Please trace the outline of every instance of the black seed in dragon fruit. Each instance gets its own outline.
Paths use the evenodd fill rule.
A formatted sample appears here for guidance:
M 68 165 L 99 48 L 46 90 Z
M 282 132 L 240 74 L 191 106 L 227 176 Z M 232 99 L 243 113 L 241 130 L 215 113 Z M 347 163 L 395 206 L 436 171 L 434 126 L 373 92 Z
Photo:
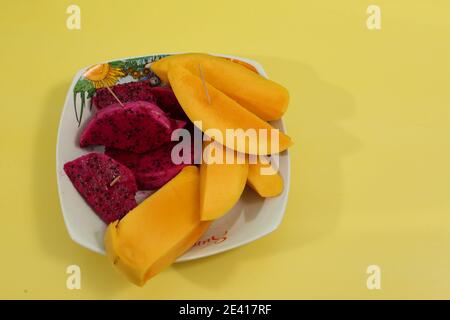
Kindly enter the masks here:
M 122 217 L 136 206 L 135 194 L 137 191 L 137 185 L 132 171 L 117 161 L 106 155 L 94 152 L 82 156 L 72 161 L 68 162 L 64 165 L 64 170 L 74 186 L 94 211 L 104 222 L 108 224 Z
M 148 151 L 153 150 L 171 141 L 171 135 L 174 130 L 185 125 L 185 121 L 170 119 L 156 104 L 143 101 L 132 102 L 124 103 L 124 105 L 116 104 L 111 105 L 97 112 L 89 121 L 80 136 L 80 147 L 86 147 L 92 145 L 101 145 L 108 147 L 124 150 L 137 153 L 144 153 Z
M 157 149 L 143 154 L 138 154 L 116 149 L 106 148 L 105 153 L 132 170 L 136 178 L 139 190 L 154 190 L 160 188 L 178 174 L 182 168 L 193 162 L 193 158 L 192 149 L 189 157 L 190 161 L 186 163 L 175 164 L 172 160 L 171 154 L 176 142 L 173 142 L 168 144 L 164 145 Z

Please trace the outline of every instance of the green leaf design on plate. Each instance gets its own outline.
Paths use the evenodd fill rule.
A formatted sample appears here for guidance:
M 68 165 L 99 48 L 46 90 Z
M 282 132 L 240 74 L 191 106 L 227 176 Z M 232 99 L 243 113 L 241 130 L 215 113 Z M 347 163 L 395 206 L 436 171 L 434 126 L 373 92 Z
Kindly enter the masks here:
M 80 78 L 76 84 L 73 91 L 74 105 L 76 119 L 78 123 L 78 126 L 80 126 L 83 114 L 84 109 L 86 105 L 86 98 L 90 99 L 90 103 L 89 108 L 92 109 L 92 98 L 95 93 L 95 88 L 92 83 L 88 79 Z M 77 99 L 77 95 L 80 95 L 81 103 L 80 109 L 78 113 Z

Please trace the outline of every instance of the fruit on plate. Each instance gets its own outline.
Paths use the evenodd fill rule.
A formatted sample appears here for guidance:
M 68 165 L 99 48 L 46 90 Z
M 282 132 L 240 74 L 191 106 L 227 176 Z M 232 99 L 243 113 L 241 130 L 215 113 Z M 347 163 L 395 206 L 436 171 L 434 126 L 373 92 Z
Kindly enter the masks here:
M 278 119 L 285 113 L 290 96 L 284 87 L 259 75 L 255 67 L 242 61 L 202 54 L 181 54 L 167 57 L 152 63 L 151 68 L 171 87 L 152 87 L 150 81 L 143 81 L 114 85 L 117 79 L 110 83 L 104 82 L 109 66 L 102 65 L 89 69 L 87 80 L 99 82 L 93 102 L 97 109 L 80 134 L 79 143 L 81 147 L 97 145 L 105 146 L 105 154 L 90 153 L 65 164 L 64 169 L 75 187 L 100 218 L 108 225 L 104 239 L 106 252 L 113 265 L 139 287 L 171 264 L 198 241 L 214 220 L 224 216 L 239 200 L 247 184 L 263 197 L 275 197 L 283 191 L 283 180 L 280 174 L 263 162 L 248 164 L 255 159 L 252 155 L 263 156 L 282 152 L 292 145 L 291 138 L 266 122 Z M 134 196 L 138 190 L 157 190 L 138 205 Z M 193 165 L 194 148 L 202 146 L 203 139 L 202 161 L 199 167 Z M 190 153 L 190 161 L 182 164 L 173 156 L 182 150 Z M 187 128 L 179 136 L 181 144 L 171 140 L 173 131 L 180 128 Z M 179 160 L 187 160 L 182 154 Z M 110 88 L 101 88 L 106 83 Z M 196 160 L 200 159 L 196 151 Z
M 262 119 L 268 121 L 280 119 L 287 109 L 289 101 L 289 94 L 286 88 L 250 70 L 241 64 L 236 63 L 224 58 L 206 54 L 194 53 L 188 54 L 179 54 L 166 57 L 151 64 L 152 70 L 159 76 L 162 81 L 170 83 L 169 74 L 170 69 L 174 66 L 183 66 L 196 75 L 200 75 L 200 67 L 206 81 L 214 87 L 225 94 Z
M 132 82 L 121 84 L 117 84 L 110 87 L 110 88 L 118 98 L 122 102 L 142 101 L 153 102 L 155 101 L 149 81 Z M 107 88 L 98 88 L 93 99 L 93 105 L 98 109 L 102 109 L 112 104 L 118 103 L 116 99 L 110 92 Z
M 86 147 L 92 145 L 100 145 L 129 151 L 139 153 L 143 153 L 157 148 L 166 143 L 170 142 L 172 131 L 185 125 L 185 122 L 172 120 L 155 104 L 143 101 L 125 103 L 124 106 L 117 104 L 111 105 L 97 112 L 87 124 L 80 136 L 80 147 Z
M 104 241 L 107 254 L 112 263 L 134 283 L 141 286 L 152 277 L 174 262 L 176 258 L 192 247 L 209 226 L 210 222 L 200 222 L 199 205 L 199 174 L 196 166 L 187 166 L 174 178 L 121 219 L 110 224 L 107 228 Z
M 292 143 L 291 139 L 286 135 L 278 130 L 243 107 L 238 103 L 208 83 L 203 83 L 201 79 L 182 66 L 175 65 L 170 68 L 168 76 L 173 90 L 180 104 L 191 121 L 201 121 L 202 125 L 201 131 L 212 130 L 221 134 L 214 137 L 214 140 L 230 148 L 243 153 L 260 154 L 264 155 L 268 154 L 281 152 L 287 149 Z M 255 133 L 254 143 L 250 140 L 245 144 L 245 137 L 239 140 L 237 135 L 226 140 L 227 129 L 233 129 L 234 133 L 245 132 L 249 129 Z M 278 137 L 278 143 L 273 143 L 272 136 L 273 134 Z
M 64 165 L 64 170 L 74 186 L 94 211 L 106 224 L 121 218 L 136 206 L 135 194 L 137 190 L 136 182 L 133 174 L 128 168 L 109 157 L 103 154 L 97 153 L 89 153 L 69 162 Z
M 200 210 L 201 220 L 211 220 L 218 219 L 230 210 L 238 201 L 245 187 L 248 173 L 248 166 L 245 155 L 240 154 L 242 160 L 240 164 L 237 160 L 238 154 L 233 150 L 224 147 L 216 142 L 205 142 L 204 147 L 204 155 L 203 160 L 200 166 Z M 230 163 L 226 163 L 226 158 L 230 159 Z
M 134 173 L 138 186 L 139 190 L 151 190 L 158 189 L 170 180 L 180 172 L 182 168 L 189 165 L 184 163 L 176 164 L 172 161 L 171 155 L 175 142 L 172 142 L 164 145 L 154 150 L 140 154 L 118 149 L 108 148 L 105 149 L 105 154 L 113 158 L 128 167 Z M 191 161 L 193 156 L 191 153 Z
M 249 169 L 248 173 L 247 184 L 254 190 L 262 197 L 274 197 L 279 195 L 283 190 L 283 180 L 281 176 L 278 171 L 274 170 L 270 163 L 266 162 L 267 163 L 257 162 L 259 163 L 249 165 Z

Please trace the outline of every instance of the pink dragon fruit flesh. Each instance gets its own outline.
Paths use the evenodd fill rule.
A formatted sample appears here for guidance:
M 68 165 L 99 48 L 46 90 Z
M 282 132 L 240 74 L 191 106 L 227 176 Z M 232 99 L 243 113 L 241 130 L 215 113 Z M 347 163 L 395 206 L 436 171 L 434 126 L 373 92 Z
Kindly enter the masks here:
M 162 146 L 155 150 L 142 154 L 138 154 L 116 149 L 106 148 L 105 153 L 119 162 L 131 169 L 135 175 L 139 190 L 154 190 L 159 188 L 169 181 L 179 173 L 183 167 L 190 164 L 174 164 L 171 157 L 172 148 L 177 143 L 173 142 Z M 193 160 L 193 154 L 190 154 L 191 164 Z
M 123 84 L 118 84 L 110 87 L 113 92 L 114 92 L 121 102 L 125 103 L 126 102 L 141 101 L 154 102 L 156 101 L 151 90 L 150 82 L 148 81 L 131 82 Z M 97 109 L 102 109 L 112 104 L 118 103 L 117 101 L 107 88 L 101 88 L 97 89 L 95 95 L 93 99 L 93 103 Z
M 175 96 L 172 89 L 169 87 L 151 87 L 150 82 L 146 79 L 145 81 L 133 82 L 115 85 L 110 87 L 111 89 L 116 95 L 121 102 L 145 101 L 156 103 L 164 112 L 168 113 L 171 118 L 188 120 L 186 115 Z M 117 101 L 107 88 L 101 88 L 96 90 L 93 102 L 97 109 L 102 109 L 112 104 L 116 104 Z
M 137 185 L 132 171 L 120 163 L 104 154 L 96 153 L 89 153 L 69 162 L 64 165 L 64 170 L 74 186 L 94 211 L 104 222 L 108 224 L 122 217 L 136 206 L 135 194 L 137 191 Z
M 156 104 L 143 101 L 125 103 L 123 107 L 119 104 L 113 104 L 97 112 L 89 121 L 81 134 L 79 142 L 80 147 L 86 147 L 92 145 L 101 145 L 105 146 L 137 153 L 144 153 L 148 151 L 153 150 L 171 141 L 171 135 L 174 130 L 185 125 L 185 121 L 170 119 Z
M 187 116 L 178 101 L 173 91 L 170 87 L 154 87 L 151 89 L 155 100 L 158 105 L 165 111 L 169 113 L 172 118 L 180 119 L 189 120 Z

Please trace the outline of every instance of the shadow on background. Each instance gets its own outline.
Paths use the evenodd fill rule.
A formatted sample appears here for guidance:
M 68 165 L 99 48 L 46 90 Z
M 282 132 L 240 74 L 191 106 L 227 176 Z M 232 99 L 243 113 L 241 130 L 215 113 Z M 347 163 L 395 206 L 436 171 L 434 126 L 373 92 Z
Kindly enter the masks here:
M 51 89 L 45 102 L 41 107 L 42 112 L 39 126 L 35 139 L 35 146 L 33 163 L 35 167 L 33 171 L 33 185 L 35 221 L 32 222 L 37 226 L 40 244 L 49 259 L 56 260 L 62 267 L 63 282 L 60 286 L 65 287 L 64 275 L 67 266 L 73 264 L 79 265 L 81 269 L 82 290 L 91 290 L 95 292 L 96 288 L 100 288 L 112 296 L 119 290 L 128 285 L 126 281 L 112 268 L 108 260 L 103 256 L 92 252 L 76 244 L 70 239 L 64 223 L 59 202 L 56 180 L 56 138 L 60 115 L 70 83 L 65 83 Z
M 284 118 L 288 133 L 296 143 L 290 148 L 291 166 L 291 178 L 290 195 L 285 217 L 279 229 L 271 235 L 238 249 L 206 258 L 175 265 L 174 268 L 189 280 L 209 289 L 215 289 L 223 286 L 241 261 L 254 260 L 263 262 L 265 258 L 287 251 L 301 256 L 301 247 L 331 235 L 338 226 L 341 209 L 342 172 L 341 167 L 343 158 L 361 148 L 361 142 L 341 126 L 340 122 L 351 118 L 354 113 L 354 101 L 350 93 L 338 86 L 322 80 L 312 67 L 293 60 L 257 56 L 253 58 L 264 66 L 270 78 L 285 85 L 290 91 L 291 99 L 288 111 Z

